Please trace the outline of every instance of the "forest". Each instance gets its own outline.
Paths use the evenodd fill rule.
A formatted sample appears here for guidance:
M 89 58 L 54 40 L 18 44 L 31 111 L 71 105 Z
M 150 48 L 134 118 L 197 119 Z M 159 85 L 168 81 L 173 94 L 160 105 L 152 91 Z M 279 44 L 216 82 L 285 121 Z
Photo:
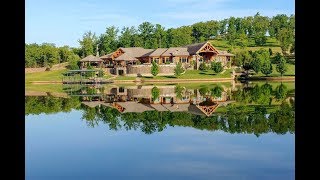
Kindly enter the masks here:
M 84 57 L 91 54 L 96 55 L 97 53 L 101 56 L 112 52 L 121 47 L 140 47 L 153 49 L 159 48 L 183 46 L 189 44 L 211 40 L 219 40 L 224 42 L 229 45 L 228 51 L 233 52 L 233 47 L 238 46 L 244 49 L 250 46 L 256 47 L 267 46 L 267 39 L 270 38 L 276 39 L 284 54 L 290 51 L 291 53 L 295 51 L 295 15 L 291 15 L 279 14 L 273 17 L 263 16 L 257 13 L 253 16 L 243 17 L 232 17 L 217 21 L 213 20 L 195 23 L 191 25 L 174 28 L 166 28 L 159 24 L 153 24 L 149 22 L 144 22 L 136 27 L 134 26 L 121 28 L 113 26 L 107 27 L 104 33 L 98 35 L 91 31 L 86 31 L 78 41 L 80 46 L 78 47 L 72 47 L 66 46 L 58 47 L 54 44 L 50 43 L 35 44 L 37 43 L 25 44 L 25 67 L 50 67 L 55 64 L 66 62 L 74 65 L 79 60 Z

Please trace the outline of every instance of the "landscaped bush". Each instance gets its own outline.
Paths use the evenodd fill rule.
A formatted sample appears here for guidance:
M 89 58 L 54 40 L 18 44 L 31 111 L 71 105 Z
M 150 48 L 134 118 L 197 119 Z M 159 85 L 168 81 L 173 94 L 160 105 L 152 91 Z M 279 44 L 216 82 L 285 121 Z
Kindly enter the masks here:
M 223 68 L 221 62 L 212 62 L 211 64 L 211 68 L 215 73 L 219 73 L 223 71 Z
M 199 65 L 199 70 L 206 71 L 204 70 L 208 70 L 208 67 L 204 62 Z

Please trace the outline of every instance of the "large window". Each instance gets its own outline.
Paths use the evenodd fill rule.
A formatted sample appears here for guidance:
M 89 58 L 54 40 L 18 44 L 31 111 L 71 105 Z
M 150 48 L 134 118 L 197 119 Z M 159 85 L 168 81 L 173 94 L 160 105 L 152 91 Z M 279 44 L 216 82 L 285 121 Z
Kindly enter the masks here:
M 188 61 L 187 57 L 180 57 L 180 62 L 183 63 L 188 63 Z

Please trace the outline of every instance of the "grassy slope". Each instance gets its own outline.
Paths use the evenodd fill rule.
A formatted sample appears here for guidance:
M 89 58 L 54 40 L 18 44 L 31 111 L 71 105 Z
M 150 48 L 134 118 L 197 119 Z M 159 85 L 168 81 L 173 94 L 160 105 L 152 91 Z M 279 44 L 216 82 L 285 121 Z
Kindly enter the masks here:
M 244 48 L 247 50 L 251 50 L 254 51 L 261 49 L 260 48 L 269 50 L 267 49 L 271 48 L 273 52 L 273 53 L 280 52 L 278 53 L 282 53 L 282 51 L 280 47 L 279 42 L 274 38 L 267 37 L 267 41 L 265 46 L 255 46 L 254 41 L 253 39 L 249 39 L 248 47 Z M 210 40 L 210 43 L 218 49 L 221 50 L 227 50 L 231 47 L 226 40 Z M 241 50 L 241 47 L 239 46 L 234 46 L 233 52 L 237 52 Z
M 48 71 L 42 72 L 30 73 L 26 73 L 25 76 L 25 81 L 26 83 L 30 83 L 32 81 L 61 81 L 63 75 L 61 74 L 67 71 L 65 68 L 64 70 Z

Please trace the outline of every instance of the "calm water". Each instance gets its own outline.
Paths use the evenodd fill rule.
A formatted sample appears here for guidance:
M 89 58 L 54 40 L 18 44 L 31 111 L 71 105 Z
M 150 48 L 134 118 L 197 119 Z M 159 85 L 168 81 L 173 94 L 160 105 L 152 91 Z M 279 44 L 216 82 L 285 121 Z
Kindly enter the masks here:
M 61 97 L 49 93 L 36 96 L 26 95 L 26 179 L 157 179 L 295 179 L 295 157 L 294 89 L 294 84 L 290 83 L 284 84 L 261 83 L 235 86 L 222 84 L 188 85 L 183 85 L 143 86 L 134 86 L 76 87 L 65 87 L 65 91 L 69 94 L 69 98 Z

